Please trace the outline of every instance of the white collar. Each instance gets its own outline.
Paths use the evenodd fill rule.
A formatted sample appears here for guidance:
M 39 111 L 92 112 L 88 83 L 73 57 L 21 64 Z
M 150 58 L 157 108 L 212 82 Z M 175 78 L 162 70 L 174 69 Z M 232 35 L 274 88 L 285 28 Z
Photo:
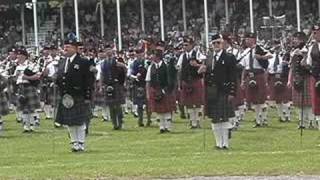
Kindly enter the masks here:
M 223 51 L 224 50 L 220 50 L 218 53 L 214 52 L 214 56 L 217 56 L 219 58 L 221 55 Z
M 70 58 L 69 56 L 70 62 L 71 63 L 73 61 L 77 54 L 76 52 L 75 54 L 73 54 Z

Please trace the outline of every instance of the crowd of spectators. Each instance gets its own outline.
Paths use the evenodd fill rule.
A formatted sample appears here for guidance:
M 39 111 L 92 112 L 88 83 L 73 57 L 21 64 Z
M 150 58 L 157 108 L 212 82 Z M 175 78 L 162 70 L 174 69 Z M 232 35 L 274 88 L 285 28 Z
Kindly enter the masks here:
M 151 35 L 160 38 L 160 17 L 159 0 L 152 0 L 144 1 L 145 27 L 145 32 L 141 31 L 140 0 L 121 0 L 121 22 L 123 43 L 125 47 L 130 41 L 138 39 L 147 35 Z M 249 0 L 228 0 L 229 6 L 230 21 L 229 26 L 225 26 L 225 17 L 224 0 L 208 0 L 208 11 L 210 31 L 214 29 L 221 30 L 226 29 L 235 33 L 239 31 L 248 31 L 250 27 L 249 4 Z M 1 5 L 0 8 L 1 17 L 0 22 L 0 48 L 21 41 L 21 30 L 20 5 Z M 79 0 L 79 23 L 82 40 L 89 42 L 97 42 L 100 38 L 100 9 L 98 5 L 98 1 L 83 1 Z M 164 4 L 164 13 L 165 31 L 167 35 L 176 36 L 181 36 L 183 29 L 182 4 L 182 0 L 163 0 Z M 187 33 L 192 34 L 199 39 L 204 30 L 204 11 L 203 0 L 186 0 Z M 117 16 L 115 0 L 104 0 L 104 7 L 105 39 L 112 42 L 117 36 Z M 286 15 L 286 21 L 284 29 L 288 27 L 295 29 L 296 25 L 296 4 L 289 0 L 273 0 L 272 5 L 273 15 L 277 16 Z M 56 21 L 56 28 L 49 32 L 48 41 L 56 40 L 60 40 L 60 19 L 59 8 L 53 8 L 47 5 L 38 8 L 39 24 L 43 25 L 45 21 L 52 20 Z M 301 2 L 301 23 L 302 29 L 308 29 L 319 18 L 317 1 L 311 0 L 305 0 Z M 255 30 L 260 30 L 262 23 L 262 17 L 269 15 L 269 1 L 263 0 L 253 0 Z M 73 1 L 66 1 L 64 5 L 64 24 L 65 34 L 75 31 Z M 32 10 L 26 8 L 25 12 L 26 32 L 32 32 L 33 25 L 32 14 Z

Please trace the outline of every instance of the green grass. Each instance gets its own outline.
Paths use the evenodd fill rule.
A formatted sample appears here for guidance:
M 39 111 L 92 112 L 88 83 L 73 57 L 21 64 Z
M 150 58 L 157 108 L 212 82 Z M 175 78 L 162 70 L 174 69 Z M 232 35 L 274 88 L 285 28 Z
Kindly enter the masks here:
M 146 128 L 137 127 L 136 119 L 131 116 L 126 117 L 125 131 L 113 131 L 110 122 L 104 123 L 97 119 L 92 120 L 91 133 L 87 140 L 87 151 L 79 154 L 71 153 L 66 129 L 52 129 L 52 121 L 46 120 L 41 120 L 41 128 L 35 134 L 23 134 L 21 126 L 15 122 L 14 115 L 10 115 L 5 118 L 5 133 L 0 139 L 0 179 L 81 179 L 108 178 L 145 179 L 161 177 L 179 177 L 202 176 L 231 175 L 320 175 L 320 156 L 318 144 L 320 139 L 318 130 L 305 130 L 301 140 L 300 133 L 297 129 L 297 119 L 290 123 L 278 123 L 274 108 L 269 116 L 272 121 L 268 128 L 252 129 L 253 112 L 248 114 L 240 129 L 234 133 L 229 151 L 218 151 L 213 149 L 214 139 L 207 119 L 206 124 L 207 129 L 193 130 L 188 129 L 186 121 L 177 119 L 174 125 L 174 131 L 170 134 L 160 134 L 157 126 Z

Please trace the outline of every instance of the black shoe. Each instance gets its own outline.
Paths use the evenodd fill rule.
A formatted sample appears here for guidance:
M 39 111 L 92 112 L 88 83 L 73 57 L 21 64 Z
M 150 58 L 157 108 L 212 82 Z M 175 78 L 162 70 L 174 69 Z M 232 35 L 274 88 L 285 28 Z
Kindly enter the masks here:
M 151 121 L 148 121 L 146 125 L 148 127 L 152 126 L 151 125 Z
M 225 146 L 223 146 L 223 150 L 229 150 L 229 148 Z
M 18 123 L 22 123 L 22 120 L 17 118 L 16 119 L 17 124 Z
M 182 119 L 186 119 L 186 115 L 185 114 L 181 114 L 180 117 Z
M 306 129 L 306 127 L 304 126 L 300 126 L 302 125 L 298 126 L 298 129 Z
M 191 126 L 190 129 L 197 129 L 197 126 Z
M 170 133 L 170 130 L 167 129 L 163 130 L 167 133 Z
M 160 134 L 166 133 L 165 132 L 165 130 L 164 129 L 160 129 Z
M 258 128 L 261 127 L 261 124 L 256 124 L 252 127 L 254 128 Z
M 139 123 L 139 127 L 144 127 L 144 124 L 143 123 Z

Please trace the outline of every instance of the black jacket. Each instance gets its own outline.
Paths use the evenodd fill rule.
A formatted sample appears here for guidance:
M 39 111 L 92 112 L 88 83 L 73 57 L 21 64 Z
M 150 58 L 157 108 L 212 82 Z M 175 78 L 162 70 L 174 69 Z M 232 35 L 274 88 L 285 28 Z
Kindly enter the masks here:
M 59 88 L 60 95 L 69 94 L 74 97 L 84 98 L 86 100 L 90 100 L 91 98 L 91 93 L 93 85 L 92 73 L 89 71 L 90 63 L 87 59 L 82 58 L 78 53 L 70 64 L 69 63 L 68 69 L 66 73 L 64 72 L 67 59 L 63 59 L 59 62 L 57 74 L 57 78 L 56 82 Z

